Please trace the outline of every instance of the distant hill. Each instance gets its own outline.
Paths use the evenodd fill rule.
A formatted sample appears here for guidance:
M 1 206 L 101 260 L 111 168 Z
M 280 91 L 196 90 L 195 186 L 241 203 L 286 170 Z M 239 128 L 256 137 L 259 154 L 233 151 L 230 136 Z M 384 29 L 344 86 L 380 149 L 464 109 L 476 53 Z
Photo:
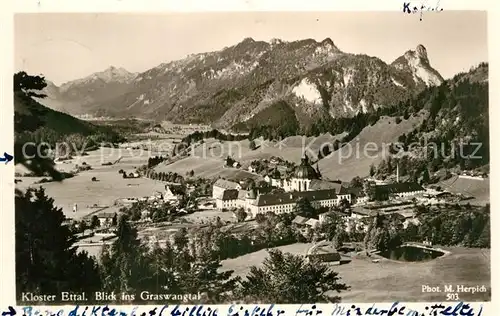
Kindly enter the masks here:
M 139 117 L 173 121 L 179 123 L 206 123 L 224 129 L 253 125 L 257 118 L 268 116 L 277 116 L 285 110 L 294 112 L 302 129 L 316 120 L 325 117 L 353 116 L 360 113 L 368 113 L 397 103 L 417 94 L 427 87 L 439 85 L 444 81 L 440 74 L 432 67 L 425 47 L 421 45 L 405 52 L 389 65 L 377 57 L 343 52 L 328 38 L 320 42 L 310 39 L 288 42 L 277 39 L 267 42 L 246 38 L 241 42 L 218 51 L 190 55 L 183 59 L 161 64 L 140 74 L 133 74 L 123 69 L 113 68 L 64 84 L 60 87 L 48 86 L 44 92 L 49 96 L 42 101 L 45 105 L 74 114 L 86 114 L 121 117 Z
M 42 98 L 35 99 L 40 103 L 55 110 L 77 115 L 90 113 L 100 117 L 99 111 L 91 111 L 94 104 L 105 102 L 127 92 L 137 74 L 129 72 L 123 68 L 118 68 L 111 66 L 104 70 L 90 75 L 86 77 L 68 82 L 58 86 L 46 79 L 47 85 L 43 91 L 48 97 Z

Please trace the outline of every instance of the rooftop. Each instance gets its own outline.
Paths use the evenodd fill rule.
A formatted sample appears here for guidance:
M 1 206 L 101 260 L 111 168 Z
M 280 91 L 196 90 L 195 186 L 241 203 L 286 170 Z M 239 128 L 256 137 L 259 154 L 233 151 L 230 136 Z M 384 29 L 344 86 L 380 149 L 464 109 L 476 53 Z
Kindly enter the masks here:
M 313 191 L 291 192 L 287 193 L 267 194 L 263 194 L 258 196 L 257 201 L 257 206 L 281 205 L 284 204 L 296 203 L 300 198 L 306 198 L 310 201 L 316 201 L 327 200 L 336 198 L 336 194 L 335 190 L 316 190 L 318 191 Z
M 332 242 L 328 241 L 322 241 L 314 245 L 308 250 L 307 255 L 311 255 L 330 254 L 338 254 L 338 261 L 341 258 L 334 246 Z
M 292 222 L 293 223 L 301 225 L 301 224 L 305 224 L 308 220 L 308 219 L 302 216 L 298 215 L 299 216 L 296 216 Z
M 238 199 L 239 191 L 235 189 L 224 190 L 222 197 L 222 200 L 226 201 L 229 200 L 234 200 Z
M 217 186 L 228 190 L 231 189 L 237 189 L 240 187 L 238 183 L 222 179 L 218 179 L 214 184 L 214 186 Z
M 295 171 L 295 175 L 294 173 L 295 178 L 302 179 L 319 179 L 320 177 L 319 172 L 313 168 L 310 164 L 309 159 L 307 155 L 305 155 L 300 164 Z
M 425 191 L 425 190 L 422 186 L 417 183 L 413 182 L 399 182 L 401 183 L 396 183 L 381 185 L 376 186 L 377 189 L 387 190 L 388 192 L 393 194 L 410 192 L 421 191 Z
M 104 213 L 100 213 L 96 214 L 97 218 L 112 218 L 114 217 L 116 213 L 102 212 Z

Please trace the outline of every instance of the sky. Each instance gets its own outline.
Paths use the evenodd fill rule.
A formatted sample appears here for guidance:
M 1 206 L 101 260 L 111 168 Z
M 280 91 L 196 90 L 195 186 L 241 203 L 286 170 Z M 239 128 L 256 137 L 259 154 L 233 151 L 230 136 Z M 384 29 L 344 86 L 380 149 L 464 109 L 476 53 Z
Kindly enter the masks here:
M 378 57 L 388 63 L 420 44 L 426 47 L 431 65 L 445 78 L 449 78 L 459 72 L 466 71 L 481 62 L 488 62 L 487 31 L 487 13 L 483 11 L 444 11 L 437 13 L 424 13 L 422 21 L 415 15 L 406 15 L 396 12 L 258 12 L 218 13 L 137 14 L 113 13 L 46 13 L 16 14 L 14 21 L 14 41 L 15 71 L 23 70 L 31 74 L 42 74 L 49 80 L 58 85 L 68 81 L 84 77 L 112 66 L 124 68 L 132 72 L 143 72 L 162 63 L 184 58 L 189 54 L 213 51 L 237 44 L 247 37 L 268 41 L 273 38 L 289 41 L 311 38 L 319 41 L 330 37 L 337 47 L 344 52 L 365 54 Z

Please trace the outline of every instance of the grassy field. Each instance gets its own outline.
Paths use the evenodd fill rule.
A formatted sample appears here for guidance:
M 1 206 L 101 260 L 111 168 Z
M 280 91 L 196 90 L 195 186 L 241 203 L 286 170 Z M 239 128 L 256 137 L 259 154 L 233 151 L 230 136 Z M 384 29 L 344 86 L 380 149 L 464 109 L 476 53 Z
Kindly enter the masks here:
M 207 139 L 203 144 L 196 147 L 187 158 L 169 165 L 158 165 L 157 171 L 162 172 L 175 171 L 181 174 L 194 170 L 195 174 L 206 177 L 215 177 L 219 176 L 230 178 L 235 173 L 234 169 L 223 169 L 224 160 L 227 156 L 231 156 L 242 164 L 242 169 L 246 169 L 252 160 L 263 159 L 268 159 L 273 156 L 279 157 L 292 162 L 299 163 L 305 152 L 314 160 L 322 145 L 326 143 L 332 144 L 335 140 L 341 140 L 345 133 L 337 135 L 325 134 L 315 137 L 295 136 L 279 141 L 264 141 L 260 139 L 255 140 L 258 149 L 250 150 L 248 140 L 230 142 L 226 141 L 222 142 L 214 139 Z M 319 162 L 319 168 L 323 176 L 332 180 L 350 181 L 355 176 L 368 176 L 369 167 L 373 162 L 376 166 L 385 157 L 382 153 L 385 145 L 397 141 L 399 136 L 415 128 L 424 119 L 424 114 L 420 115 L 403 120 L 398 125 L 395 118 L 383 117 L 375 125 L 364 128 L 358 136 L 342 149 L 334 152 Z M 351 147 L 351 155 L 347 149 Z M 368 150 L 365 155 L 365 146 Z
M 373 263 L 369 260 L 364 258 L 354 259 L 349 263 L 334 267 L 345 284 L 352 286 L 350 290 L 339 294 L 344 302 L 383 302 L 406 301 L 446 301 L 446 293 L 422 293 L 422 285 L 441 286 L 444 290 L 444 285 L 485 286 L 489 291 L 485 293 L 458 293 L 461 301 L 486 301 L 491 299 L 490 249 L 450 248 L 443 248 L 452 252 L 448 255 L 431 261 L 410 263 L 406 262 L 400 262 L 382 259 L 377 263 Z M 267 255 L 265 249 L 257 252 L 249 254 L 234 259 L 224 260 L 222 270 L 234 270 L 234 275 L 245 276 L 249 271 L 250 266 L 255 265 L 259 266 Z M 296 244 L 277 248 L 283 251 L 303 255 L 312 244 Z
M 62 208 L 65 215 L 71 218 L 80 218 L 96 210 L 93 205 L 113 207 L 113 212 L 117 208 L 113 206 L 116 200 L 127 197 L 140 197 L 149 196 L 156 191 L 164 192 L 164 185 L 162 182 L 145 178 L 129 179 L 123 179 L 118 170 L 123 169 L 128 172 L 133 172 L 135 167 L 142 165 L 147 161 L 147 157 L 139 155 L 140 151 L 136 151 L 135 153 L 124 150 L 105 148 L 101 155 L 100 151 L 91 152 L 88 156 L 79 157 L 71 161 L 71 163 L 58 165 L 73 169 L 76 164 L 81 165 L 84 161 L 95 169 L 81 172 L 74 177 L 58 182 L 52 182 L 40 184 L 32 184 L 36 180 L 41 178 L 21 177 L 22 182 L 16 184 L 16 188 L 23 190 L 30 186 L 40 187 L 41 186 L 45 188 L 47 194 L 55 200 L 55 205 Z M 101 161 L 116 161 L 120 156 L 124 157 L 117 164 L 109 166 L 102 166 Z M 78 212 L 72 213 L 72 207 L 75 202 L 78 206 Z M 91 177 L 96 177 L 98 181 L 95 182 L 91 181 Z
M 340 139 L 344 134 L 333 136 L 329 134 L 325 134 L 318 137 L 311 137 L 295 136 L 287 138 L 281 142 L 265 141 L 258 139 L 255 142 L 259 148 L 250 151 L 248 140 L 227 142 L 223 142 L 213 139 L 208 139 L 202 144 L 193 149 L 190 156 L 186 158 L 168 165 L 160 164 L 154 169 L 159 172 L 176 172 L 183 175 L 193 169 L 195 175 L 210 178 L 214 178 L 220 176 L 226 178 L 239 179 L 243 179 L 248 177 L 258 179 L 257 175 L 250 173 L 246 171 L 252 160 L 268 159 L 274 156 L 280 157 L 286 160 L 299 163 L 305 151 L 311 156 L 317 154 L 320 146 L 326 142 L 332 143 L 335 139 Z M 241 169 L 229 168 L 224 168 L 224 160 L 228 155 L 243 165 Z
M 484 205 L 490 202 L 490 182 L 488 178 L 481 180 L 474 179 L 460 178 L 457 176 L 453 176 L 453 177 L 442 182 L 438 184 L 445 190 L 456 194 L 460 193 L 466 196 L 473 196 L 474 199 L 466 201 L 472 204 Z
M 191 223 L 200 224 L 204 224 L 209 222 L 213 222 L 219 217 L 222 222 L 235 222 L 236 218 L 234 217 L 233 212 L 223 212 L 219 210 L 205 210 L 199 211 L 181 217 Z
M 255 252 L 238 257 L 233 259 L 229 259 L 222 261 L 221 271 L 233 270 L 235 276 L 246 276 L 250 270 L 250 266 L 259 266 L 264 260 L 267 256 L 267 250 L 262 250 Z M 306 251 L 314 244 L 310 243 L 294 243 L 296 244 L 287 245 L 274 248 L 279 250 L 285 253 L 291 253 L 297 255 L 304 255 L 308 252 Z
M 396 142 L 399 136 L 412 130 L 423 120 L 424 116 L 411 117 L 407 120 L 403 120 L 397 125 L 394 118 L 384 117 L 379 120 L 375 125 L 364 128 L 358 136 L 352 140 L 349 144 L 326 157 L 319 162 L 319 168 L 323 176 L 333 180 L 338 179 L 345 181 L 349 181 L 356 176 L 368 176 L 370 165 L 373 163 L 376 167 L 383 159 L 388 157 L 383 155 L 383 146 L 387 146 L 392 142 Z

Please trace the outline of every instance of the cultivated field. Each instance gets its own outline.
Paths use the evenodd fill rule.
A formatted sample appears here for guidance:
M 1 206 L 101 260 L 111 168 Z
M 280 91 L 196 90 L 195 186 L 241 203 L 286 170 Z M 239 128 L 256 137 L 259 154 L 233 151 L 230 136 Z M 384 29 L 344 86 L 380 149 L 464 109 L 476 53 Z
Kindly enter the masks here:
M 487 301 L 491 299 L 490 249 L 454 248 L 440 247 L 451 252 L 449 255 L 426 262 L 400 262 L 382 259 L 377 264 L 365 258 L 355 258 L 349 263 L 332 267 L 338 273 L 344 283 L 351 286 L 350 290 L 340 294 L 343 301 L 352 302 L 383 302 L 406 301 L 446 301 L 446 294 L 440 293 L 422 293 L 422 285 L 436 286 L 453 285 L 475 286 L 485 285 L 488 289 L 488 293 L 459 293 L 460 300 L 467 301 Z M 259 266 L 267 255 L 265 249 L 257 252 L 249 254 L 233 259 L 224 260 L 222 270 L 234 270 L 234 275 L 245 276 L 253 265 Z M 295 244 L 277 248 L 283 251 L 299 255 L 303 255 L 312 244 Z

